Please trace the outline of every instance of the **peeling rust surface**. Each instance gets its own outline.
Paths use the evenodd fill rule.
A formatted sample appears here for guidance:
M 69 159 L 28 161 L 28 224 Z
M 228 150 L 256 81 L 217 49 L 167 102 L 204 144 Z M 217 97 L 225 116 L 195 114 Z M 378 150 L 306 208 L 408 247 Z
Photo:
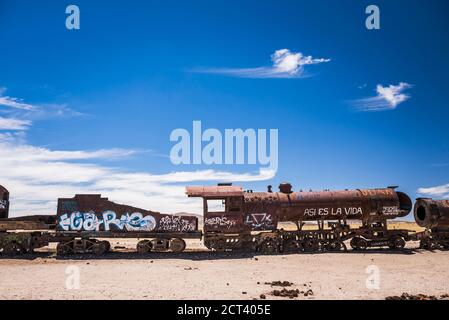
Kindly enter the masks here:
M 238 196 L 243 196 L 243 190 L 241 187 L 231 186 L 187 186 L 186 189 L 186 194 L 190 197 L 217 197 Z

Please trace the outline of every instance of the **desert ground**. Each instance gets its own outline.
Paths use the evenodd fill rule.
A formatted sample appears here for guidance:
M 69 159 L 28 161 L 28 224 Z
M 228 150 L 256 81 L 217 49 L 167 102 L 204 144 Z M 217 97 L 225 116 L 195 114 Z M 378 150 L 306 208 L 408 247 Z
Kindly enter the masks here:
M 279 291 L 285 289 L 300 292 L 294 299 L 384 299 L 388 296 L 400 295 L 405 292 L 410 294 L 443 295 L 449 293 L 449 281 L 447 275 L 449 268 L 449 251 L 434 251 L 414 250 L 418 243 L 408 243 L 406 249 L 402 251 L 377 250 L 365 252 L 351 252 L 265 256 L 246 254 L 218 253 L 206 251 L 199 240 L 188 240 L 188 250 L 181 254 L 150 254 L 142 256 L 133 252 L 134 240 L 115 239 L 111 242 L 116 251 L 102 257 L 79 255 L 61 258 L 54 255 L 50 248 L 42 248 L 39 253 L 12 259 L 0 257 L 0 299 L 264 299 L 291 299 L 287 297 L 279 297 Z M 289 282 L 290 286 L 284 288 L 270 285 L 274 281 Z M 274 295 L 274 290 L 278 290 L 278 296 Z

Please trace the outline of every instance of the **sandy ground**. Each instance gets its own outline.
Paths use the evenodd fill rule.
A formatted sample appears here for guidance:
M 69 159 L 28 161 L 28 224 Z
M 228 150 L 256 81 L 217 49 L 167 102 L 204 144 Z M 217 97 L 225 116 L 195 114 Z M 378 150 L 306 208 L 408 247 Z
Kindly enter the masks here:
M 306 297 L 300 295 L 297 299 L 383 299 L 387 296 L 398 295 L 403 293 L 437 295 L 449 293 L 449 279 L 446 274 L 449 269 L 449 251 L 438 251 L 406 250 L 399 252 L 380 250 L 363 253 L 350 252 L 344 253 L 306 254 L 267 256 L 206 252 L 198 240 L 189 240 L 187 252 L 180 254 L 151 254 L 143 256 L 131 252 L 132 240 L 114 240 L 113 246 L 126 247 L 100 258 L 92 256 L 72 256 L 68 258 L 57 258 L 47 248 L 37 254 L 15 259 L 0 258 L 0 299 L 254 299 L 266 294 L 267 299 L 278 298 L 269 294 L 274 289 L 283 289 L 272 287 L 264 282 L 288 281 L 294 284 L 290 289 L 312 289 L 313 294 Z M 408 247 L 416 247 L 417 243 L 409 243 Z M 75 283 L 79 273 L 79 289 Z

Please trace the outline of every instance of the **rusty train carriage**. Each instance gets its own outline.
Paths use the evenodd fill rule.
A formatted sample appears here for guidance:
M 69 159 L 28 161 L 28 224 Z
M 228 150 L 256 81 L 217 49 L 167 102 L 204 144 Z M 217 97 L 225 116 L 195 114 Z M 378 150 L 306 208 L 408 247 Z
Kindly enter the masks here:
M 147 253 L 151 251 L 160 252 L 170 251 L 175 252 L 181 252 L 185 249 L 186 244 L 183 238 L 201 238 L 202 233 L 198 231 L 198 218 L 191 216 L 184 216 L 163 214 L 126 205 L 119 204 L 112 202 L 98 194 L 88 194 L 84 195 L 77 195 L 72 198 L 59 198 L 56 219 L 56 232 L 60 240 L 57 247 L 57 253 L 66 254 L 74 252 L 93 252 L 100 255 L 110 250 L 110 245 L 108 241 L 100 241 L 95 238 L 144 238 L 137 245 L 137 252 L 142 253 Z
M 211 249 L 221 251 L 225 250 L 248 249 L 257 250 L 262 253 L 341 250 L 347 249 L 343 241 L 351 239 L 351 246 L 355 249 L 388 246 L 392 248 L 402 248 L 410 238 L 408 230 L 387 230 L 387 220 L 405 216 L 412 210 L 412 202 L 406 194 L 396 191 L 394 187 L 379 189 L 312 192 L 293 192 L 290 183 L 284 183 L 279 186 L 279 192 L 272 192 L 270 185 L 267 192 L 244 192 L 242 188 L 229 185 L 222 185 L 210 187 L 187 187 L 186 192 L 189 197 L 203 197 L 204 217 L 204 244 Z M 278 228 L 279 222 L 293 222 L 297 227 L 295 231 L 286 231 Z M 347 220 L 359 220 L 362 224 L 360 228 L 350 229 Z M 307 230 L 303 228 L 305 223 L 310 221 L 316 222 L 316 230 Z M 218 201 L 222 203 L 220 212 L 211 208 L 209 203 Z
M 186 188 L 187 197 L 202 197 L 204 210 L 204 233 L 198 230 L 198 218 L 191 216 L 169 215 L 115 203 L 97 194 L 77 195 L 72 198 L 58 198 L 57 214 L 52 216 L 32 216 L 8 219 L 9 192 L 0 185 L 0 252 L 7 254 L 19 254 L 57 242 L 57 254 L 82 253 L 103 254 L 110 250 L 109 238 L 139 238 L 136 248 L 139 253 L 156 252 L 182 252 L 186 246 L 184 239 L 192 238 L 201 239 L 204 235 L 204 243 L 209 249 L 217 251 L 234 250 L 248 250 L 268 254 L 280 252 L 290 253 L 346 250 L 345 241 L 350 240 L 351 247 L 356 250 L 364 250 L 370 247 L 389 247 L 393 249 L 403 248 L 406 241 L 420 239 L 422 248 L 449 247 L 449 201 L 440 201 L 429 199 L 417 199 L 414 213 L 417 223 L 426 228 L 425 232 L 417 233 L 407 230 L 388 230 L 388 220 L 405 216 L 412 210 L 412 202 L 408 196 L 392 187 L 378 189 L 307 192 L 294 192 L 289 182 L 279 185 L 279 192 L 273 192 L 271 186 L 264 192 L 243 191 L 241 187 L 224 184 L 213 186 L 191 186 Z M 292 230 L 283 230 L 280 225 L 286 222 L 292 223 L 297 227 Z M 348 220 L 359 221 L 360 227 L 350 227 Z
M 7 209 L 0 220 L 0 251 L 7 254 L 18 254 L 28 252 L 47 245 L 51 242 L 57 243 L 57 254 L 84 253 L 94 253 L 100 255 L 109 251 L 111 247 L 108 238 L 131 238 L 142 239 L 136 246 L 138 252 L 143 253 L 152 251 L 157 252 L 180 252 L 184 250 L 186 245 L 184 239 L 191 238 L 201 239 L 202 233 L 198 229 L 198 218 L 191 216 L 169 215 L 115 203 L 97 194 L 77 195 L 72 198 L 58 198 L 57 214 L 49 216 L 31 216 L 15 218 L 9 218 Z M 0 187 L 4 194 L 9 195 L 4 187 Z

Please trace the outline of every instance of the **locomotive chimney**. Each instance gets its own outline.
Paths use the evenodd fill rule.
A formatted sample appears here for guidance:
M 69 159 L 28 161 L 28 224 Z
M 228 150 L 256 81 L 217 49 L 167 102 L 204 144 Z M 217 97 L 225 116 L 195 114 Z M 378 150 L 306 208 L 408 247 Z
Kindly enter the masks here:
M 267 191 L 268 193 L 272 193 L 273 191 L 272 190 L 272 186 L 270 185 L 267 186 Z
M 289 183 L 284 182 L 279 185 L 279 190 L 281 193 L 288 194 L 292 193 L 292 185 Z

